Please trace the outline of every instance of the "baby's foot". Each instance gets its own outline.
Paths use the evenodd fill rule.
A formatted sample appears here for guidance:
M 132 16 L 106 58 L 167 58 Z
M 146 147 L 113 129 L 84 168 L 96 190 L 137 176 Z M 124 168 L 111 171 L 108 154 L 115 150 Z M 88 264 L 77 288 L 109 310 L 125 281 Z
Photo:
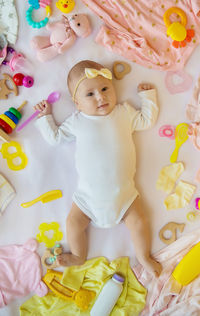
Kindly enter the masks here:
M 68 266 L 77 265 L 81 265 L 83 264 L 85 260 L 84 261 L 81 257 L 73 255 L 73 254 L 68 253 L 64 253 L 62 254 L 58 256 L 57 256 L 56 260 L 59 266 Z
M 138 85 L 137 90 L 139 92 L 143 91 L 148 90 L 154 89 L 154 86 L 152 84 L 146 83 L 142 83 Z
M 143 265 L 143 266 L 145 269 L 146 270 L 154 276 L 156 277 L 160 277 L 159 276 L 162 271 L 162 265 L 154 259 L 150 257 L 148 257 L 143 260 L 139 262 Z

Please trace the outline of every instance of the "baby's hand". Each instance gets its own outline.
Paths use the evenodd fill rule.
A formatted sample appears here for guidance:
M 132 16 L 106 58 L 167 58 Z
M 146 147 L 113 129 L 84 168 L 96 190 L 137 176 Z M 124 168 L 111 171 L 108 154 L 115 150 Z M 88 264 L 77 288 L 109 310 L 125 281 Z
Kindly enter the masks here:
M 34 106 L 34 109 L 40 111 L 40 114 L 37 116 L 40 117 L 53 113 L 52 112 L 51 104 L 50 104 L 45 100 L 43 100 L 43 101 L 39 103 Z
M 148 90 L 154 89 L 154 86 L 152 84 L 146 83 L 142 83 L 138 85 L 137 90 L 139 92 L 143 91 Z

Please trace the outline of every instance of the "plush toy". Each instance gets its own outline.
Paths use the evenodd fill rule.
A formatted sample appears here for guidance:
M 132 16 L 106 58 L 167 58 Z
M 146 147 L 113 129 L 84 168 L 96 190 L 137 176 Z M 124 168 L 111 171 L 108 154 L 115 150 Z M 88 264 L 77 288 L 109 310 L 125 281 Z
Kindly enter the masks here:
M 47 24 L 46 29 L 51 32 L 50 36 L 35 36 L 31 41 L 31 47 L 36 50 L 37 55 L 37 59 L 42 62 L 47 61 L 55 57 L 59 54 L 63 54 L 67 50 L 73 45 L 77 37 L 82 37 L 84 38 L 90 35 L 91 29 L 90 22 L 85 14 L 76 14 L 69 18 L 63 15 L 61 20 L 56 22 L 50 23 Z

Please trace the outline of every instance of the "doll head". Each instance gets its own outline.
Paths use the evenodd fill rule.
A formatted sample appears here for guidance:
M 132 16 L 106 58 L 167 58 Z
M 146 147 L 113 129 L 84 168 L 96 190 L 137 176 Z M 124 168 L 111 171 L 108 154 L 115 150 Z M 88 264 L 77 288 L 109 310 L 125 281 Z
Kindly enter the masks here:
M 107 115 L 112 112 L 116 104 L 116 95 L 114 87 L 112 83 L 112 75 L 110 71 L 99 64 L 92 61 L 85 60 L 78 63 L 70 70 L 67 81 L 69 90 L 75 104 L 78 110 L 83 113 L 90 116 L 103 116 Z
M 84 14 L 74 14 L 69 20 L 70 27 L 71 27 L 78 37 L 82 37 L 84 38 L 90 35 L 91 31 L 90 23 L 86 15 Z

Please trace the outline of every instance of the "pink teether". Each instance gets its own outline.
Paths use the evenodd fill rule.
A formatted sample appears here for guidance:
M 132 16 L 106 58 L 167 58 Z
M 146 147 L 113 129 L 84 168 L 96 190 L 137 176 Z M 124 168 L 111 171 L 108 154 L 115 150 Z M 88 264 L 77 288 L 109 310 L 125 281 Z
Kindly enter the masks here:
M 172 94 L 180 93 L 189 90 L 192 85 L 192 77 L 188 74 L 182 70 L 181 70 L 173 72 L 173 71 L 168 71 L 165 77 L 165 84 L 169 92 Z M 182 80 L 183 81 L 179 84 L 175 84 L 173 80 L 173 76 L 175 75 L 179 76 Z
M 164 125 L 160 127 L 159 132 L 159 136 L 164 137 L 168 137 L 170 139 L 174 139 L 175 137 L 175 127 L 171 125 Z

